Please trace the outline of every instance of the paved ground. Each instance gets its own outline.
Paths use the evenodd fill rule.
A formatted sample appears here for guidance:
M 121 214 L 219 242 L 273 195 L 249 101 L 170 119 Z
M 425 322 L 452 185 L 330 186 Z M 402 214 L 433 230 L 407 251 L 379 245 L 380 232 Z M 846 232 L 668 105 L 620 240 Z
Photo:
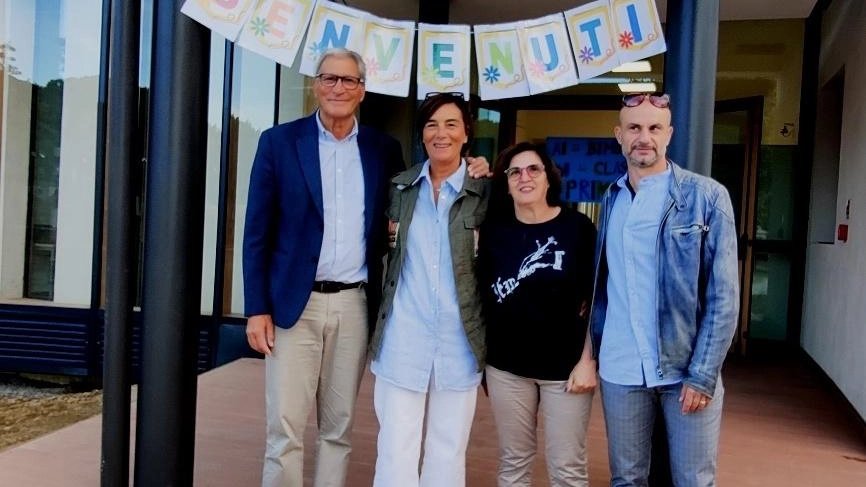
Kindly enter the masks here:
M 726 395 L 719 463 L 719 485 L 742 487 L 789 487 L 866 486 L 866 443 L 861 421 L 853 419 L 811 367 L 805 367 L 796 359 L 766 361 L 730 360 L 725 369 Z M 196 416 L 195 485 L 205 487 L 234 487 L 259 485 L 264 443 L 264 368 L 261 360 L 244 359 L 199 376 Z M 96 416 L 0 453 L 0 486 L 55 487 L 92 487 L 99 484 L 101 417 Z M 372 377 L 367 373 L 362 384 L 354 432 L 355 448 L 351 457 L 347 487 L 367 487 L 371 486 L 377 425 L 372 408 Z M 497 457 L 495 430 L 487 398 L 480 394 L 467 460 L 467 487 L 494 487 Z M 596 399 L 588 434 L 591 487 L 603 487 L 609 484 L 606 442 L 600 408 Z M 313 475 L 315 418 L 311 418 L 305 436 L 311 454 L 305 457 L 307 479 Z M 537 458 L 533 485 L 547 485 L 542 450 Z M 46 468 L 46 459 L 50 459 L 51 468 Z

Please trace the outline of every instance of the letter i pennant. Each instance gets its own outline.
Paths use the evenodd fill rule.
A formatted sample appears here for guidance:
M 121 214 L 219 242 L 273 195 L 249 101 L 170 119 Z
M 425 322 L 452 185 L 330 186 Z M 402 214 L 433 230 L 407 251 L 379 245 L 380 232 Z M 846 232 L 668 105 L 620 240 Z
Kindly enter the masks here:
M 647 58 L 666 51 L 666 46 L 656 5 L 654 0 L 610 0 L 616 29 L 613 37 L 617 43 L 618 57 L 621 64 Z

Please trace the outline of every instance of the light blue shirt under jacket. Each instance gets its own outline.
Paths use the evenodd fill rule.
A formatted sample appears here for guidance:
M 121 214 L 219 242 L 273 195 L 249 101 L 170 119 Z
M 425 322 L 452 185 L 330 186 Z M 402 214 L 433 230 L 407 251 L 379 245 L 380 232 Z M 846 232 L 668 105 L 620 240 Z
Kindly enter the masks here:
M 607 382 L 623 385 L 644 385 L 651 387 L 674 384 L 682 380 L 682 376 L 662 376 L 659 361 L 657 303 L 658 269 L 657 241 L 663 214 L 668 207 L 671 171 L 669 166 L 663 173 L 641 178 L 639 188 L 633 196 L 627 184 L 627 174 L 615 182 L 621 189 L 614 202 L 607 229 L 606 250 L 609 277 L 607 283 L 608 302 L 599 362 L 601 378 Z
M 316 281 L 333 281 L 351 283 L 367 280 L 365 227 L 365 192 L 363 171 L 357 139 L 358 133 L 358 124 L 356 119 L 352 130 L 348 136 L 339 140 L 323 126 L 318 113 L 315 118 L 318 125 L 318 139 L 322 186 L 324 226 L 322 246 L 317 266 Z M 297 184 L 305 184 L 302 180 Z
M 391 313 L 386 322 L 380 351 L 370 368 L 379 380 L 385 380 L 399 387 L 418 392 L 427 392 L 429 386 L 435 390 L 463 391 L 472 390 L 480 384 L 481 372 L 476 372 L 477 362 L 466 336 L 461 319 L 454 277 L 448 225 L 451 206 L 462 189 L 467 164 L 463 160 L 458 169 L 442 183 L 439 194 L 438 205 L 435 201 L 427 160 L 416 182 L 420 187 L 409 230 L 404 263 L 398 281 Z

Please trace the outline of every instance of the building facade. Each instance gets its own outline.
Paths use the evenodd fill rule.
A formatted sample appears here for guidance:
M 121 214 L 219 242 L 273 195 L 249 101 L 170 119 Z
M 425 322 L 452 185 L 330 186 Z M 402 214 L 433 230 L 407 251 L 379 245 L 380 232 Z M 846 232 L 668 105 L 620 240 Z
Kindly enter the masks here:
M 724 183 L 732 194 L 741 234 L 742 315 L 734 350 L 738 353 L 761 353 L 771 344 L 805 351 L 827 373 L 862 417 L 866 417 L 866 397 L 861 370 L 866 370 L 863 281 L 866 257 L 865 229 L 856 225 L 856 215 L 866 203 L 856 183 L 866 180 L 866 118 L 866 97 L 854 87 L 863 86 L 866 69 L 856 62 L 866 51 L 866 6 L 859 0 L 807 1 L 808 10 L 783 17 L 741 18 L 723 1 L 719 35 L 712 175 Z M 107 123 L 109 1 L 105 0 L 0 0 L 0 297 L 0 371 L 59 373 L 95 378 L 101 377 L 105 298 L 107 164 L 105 147 L 112 130 Z M 200 180 L 206 193 L 200 302 L 198 364 L 200 371 L 249 353 L 244 335 L 241 243 L 249 174 L 259 135 L 270 126 L 310 113 L 314 108 L 308 78 L 211 34 L 206 170 Z M 650 72 L 619 74 L 543 96 L 486 102 L 474 99 L 479 144 L 474 150 L 491 158 L 509 143 L 553 137 L 609 137 L 617 115 L 617 81 L 624 77 L 662 84 L 663 55 L 650 59 Z M 141 1 L 139 88 L 140 159 L 136 165 L 136 306 L 141 302 L 147 145 L 148 117 L 154 0 Z M 416 158 L 412 132 L 413 100 L 368 94 L 359 114 L 361 122 L 383 128 L 402 142 L 407 160 Z M 514 5 L 494 13 L 452 1 L 449 18 L 456 23 L 489 23 L 532 17 Z M 416 18 L 418 2 L 357 1 L 352 6 L 391 18 Z M 138 359 L 140 330 L 134 325 L 133 364 Z M 751 2 L 782 7 L 782 0 Z M 839 225 L 847 225 L 847 239 L 840 239 Z M 561 10 L 584 2 L 562 2 Z

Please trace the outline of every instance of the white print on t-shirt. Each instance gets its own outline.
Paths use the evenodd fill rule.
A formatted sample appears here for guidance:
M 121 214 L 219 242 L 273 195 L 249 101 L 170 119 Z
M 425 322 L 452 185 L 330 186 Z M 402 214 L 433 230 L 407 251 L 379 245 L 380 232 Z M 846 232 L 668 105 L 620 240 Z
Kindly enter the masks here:
M 503 299 L 514 292 L 519 285 L 520 280 L 533 274 L 536 270 L 549 267 L 558 271 L 562 271 L 562 262 L 565 251 L 553 251 L 553 262 L 545 262 L 541 260 L 552 252 L 547 247 L 559 245 L 554 237 L 550 236 L 545 244 L 541 245 L 536 239 L 537 250 L 528 255 L 521 263 L 518 274 L 516 278 L 509 278 L 503 281 L 501 277 L 498 277 L 495 283 L 491 285 L 498 302 L 501 303 Z

